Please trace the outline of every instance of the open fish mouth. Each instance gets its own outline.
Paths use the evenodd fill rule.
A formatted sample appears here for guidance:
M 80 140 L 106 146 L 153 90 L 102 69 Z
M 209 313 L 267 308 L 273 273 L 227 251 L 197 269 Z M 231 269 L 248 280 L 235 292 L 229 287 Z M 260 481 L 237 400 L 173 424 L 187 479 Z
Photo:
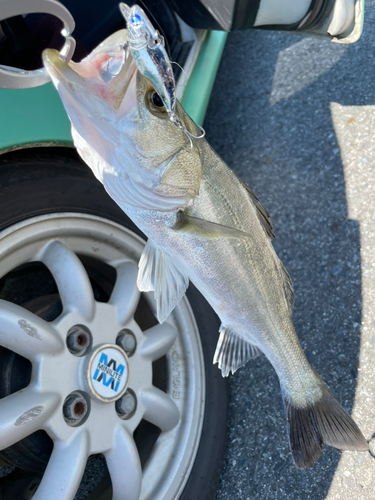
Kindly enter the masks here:
M 126 48 L 127 35 L 126 30 L 122 30 L 107 39 L 87 57 L 79 63 L 71 62 L 67 63 L 61 59 L 59 52 L 54 49 L 45 49 L 42 55 L 43 62 L 55 85 L 58 90 L 65 105 L 64 94 L 68 93 L 81 103 L 86 102 L 92 97 L 94 102 L 89 107 L 98 109 L 102 106 L 97 103 L 106 103 L 111 111 L 115 113 L 119 111 L 132 79 L 137 69 L 130 52 Z
M 58 81 L 58 82 L 66 85 L 73 84 L 78 85 L 82 87 L 84 86 L 84 78 L 71 68 L 70 65 L 65 62 L 61 59 L 58 51 L 54 49 L 47 49 L 43 51 L 43 62 L 47 70 L 53 79 Z

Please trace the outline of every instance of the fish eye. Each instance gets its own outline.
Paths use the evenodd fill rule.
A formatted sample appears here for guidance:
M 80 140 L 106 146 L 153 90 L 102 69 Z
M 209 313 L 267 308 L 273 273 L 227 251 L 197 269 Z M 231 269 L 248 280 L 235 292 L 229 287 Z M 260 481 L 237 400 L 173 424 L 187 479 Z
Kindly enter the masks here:
M 146 104 L 150 112 L 156 116 L 160 117 L 162 116 L 166 116 L 167 112 L 163 102 L 160 96 L 154 89 L 150 89 L 146 97 Z
M 151 97 L 152 101 L 156 108 L 163 108 L 164 106 L 163 102 L 161 98 L 158 93 L 154 92 Z

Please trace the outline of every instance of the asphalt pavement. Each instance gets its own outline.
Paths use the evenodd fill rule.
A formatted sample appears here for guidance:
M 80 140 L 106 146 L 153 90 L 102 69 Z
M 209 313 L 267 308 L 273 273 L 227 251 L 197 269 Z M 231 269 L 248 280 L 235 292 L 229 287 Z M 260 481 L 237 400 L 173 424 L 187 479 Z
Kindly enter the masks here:
M 366 5 L 364 31 L 360 41 L 352 45 L 342 45 L 316 39 L 265 31 L 236 32 L 229 35 L 205 121 L 208 140 L 229 166 L 247 182 L 271 213 L 276 235 L 275 248 L 293 279 L 295 291 L 294 325 L 309 361 L 325 380 L 346 410 L 352 414 L 366 437 L 375 453 L 375 124 L 375 1 L 368 1 Z M 285 499 L 367 500 L 375 498 L 375 460 L 369 453 L 343 452 L 326 446 L 318 463 L 309 470 L 301 471 L 294 467 L 288 446 L 278 380 L 271 366 L 263 356 L 250 362 L 229 379 L 230 403 L 227 451 L 216 500 Z

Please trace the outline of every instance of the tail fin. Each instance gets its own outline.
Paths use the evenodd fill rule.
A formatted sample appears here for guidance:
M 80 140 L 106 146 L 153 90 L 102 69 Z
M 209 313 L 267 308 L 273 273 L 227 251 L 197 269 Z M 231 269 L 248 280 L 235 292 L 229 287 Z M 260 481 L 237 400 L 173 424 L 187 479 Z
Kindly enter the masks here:
M 287 421 L 287 429 L 290 447 L 295 464 L 298 468 L 306 468 L 314 464 L 318 459 L 321 453 L 322 443 L 340 449 L 345 450 L 368 451 L 369 447 L 367 442 L 357 425 L 341 406 L 332 394 L 326 384 L 322 381 L 322 395 L 320 399 L 313 404 L 302 408 L 294 406 L 286 397 L 283 397 Z

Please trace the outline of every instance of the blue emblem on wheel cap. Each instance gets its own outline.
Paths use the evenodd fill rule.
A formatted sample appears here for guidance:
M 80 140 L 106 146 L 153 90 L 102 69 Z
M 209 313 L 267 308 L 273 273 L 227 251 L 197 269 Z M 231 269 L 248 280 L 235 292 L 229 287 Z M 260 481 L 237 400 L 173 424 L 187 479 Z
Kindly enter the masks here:
M 111 384 L 111 389 L 115 392 L 117 392 L 121 381 L 121 378 L 124 373 L 125 365 L 121 364 L 117 367 L 117 362 L 112 357 L 108 362 L 108 356 L 102 351 L 100 359 L 94 374 L 93 379 L 103 383 L 107 387 Z
M 118 400 L 123 394 L 127 387 L 129 379 L 129 368 L 127 356 L 123 350 L 118 345 L 109 344 L 99 346 L 92 355 L 88 364 L 87 377 L 87 381 L 93 395 L 100 400 L 108 402 Z

